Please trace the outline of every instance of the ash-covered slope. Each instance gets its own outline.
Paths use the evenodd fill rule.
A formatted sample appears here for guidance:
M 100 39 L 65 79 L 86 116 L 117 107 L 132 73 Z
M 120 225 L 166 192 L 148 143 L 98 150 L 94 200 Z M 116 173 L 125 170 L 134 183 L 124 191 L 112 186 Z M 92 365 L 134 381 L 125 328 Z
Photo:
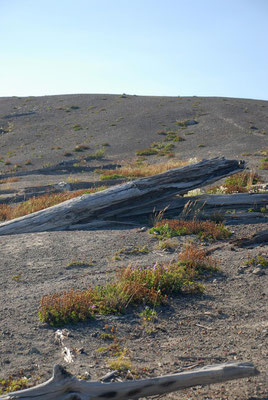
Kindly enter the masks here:
M 77 162 L 78 158 L 85 159 L 101 149 L 105 149 L 105 159 L 110 160 L 126 160 L 134 157 L 137 151 L 149 147 L 155 142 L 163 141 L 168 138 L 158 133 L 162 131 L 176 132 L 184 141 L 170 141 L 174 146 L 173 151 L 178 158 L 185 159 L 190 157 L 209 158 L 217 156 L 224 156 L 230 158 L 244 158 L 246 152 L 252 154 L 267 146 L 268 128 L 268 101 L 227 98 L 183 97 L 154 97 L 119 95 L 89 95 L 83 94 L 19 98 L 21 97 L 0 98 L 0 168 L 2 176 L 9 172 L 37 171 L 39 169 L 55 166 L 62 162 Z M 186 127 L 178 125 L 177 121 L 182 122 L 189 119 L 198 123 Z

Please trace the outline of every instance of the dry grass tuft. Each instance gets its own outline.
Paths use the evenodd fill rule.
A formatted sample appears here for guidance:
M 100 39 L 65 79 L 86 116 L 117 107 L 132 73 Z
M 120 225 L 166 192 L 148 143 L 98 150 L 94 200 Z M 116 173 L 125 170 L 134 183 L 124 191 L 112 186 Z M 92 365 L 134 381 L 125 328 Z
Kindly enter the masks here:
M 9 220 L 23 216 L 53 206 L 70 199 L 80 196 L 80 195 L 94 193 L 106 189 L 106 186 L 96 188 L 92 189 L 87 189 L 79 190 L 71 192 L 55 193 L 50 193 L 39 196 L 33 197 L 28 200 L 21 203 L 16 204 L 12 205 L 6 204 L 0 204 L 0 221 L 4 221 Z
M 8 183 L 17 182 L 19 181 L 19 178 L 15 177 L 9 177 L 11 178 L 0 179 L 0 184 L 4 184 Z
M 114 169 L 110 170 L 105 170 L 105 174 L 104 176 L 108 179 L 115 179 L 115 175 L 118 178 L 137 178 L 151 176 L 168 171 L 168 170 L 188 165 L 191 161 L 170 161 L 154 164 L 131 162 L 128 164 L 119 168 Z M 102 169 L 99 169 L 94 172 L 100 173 L 104 172 Z

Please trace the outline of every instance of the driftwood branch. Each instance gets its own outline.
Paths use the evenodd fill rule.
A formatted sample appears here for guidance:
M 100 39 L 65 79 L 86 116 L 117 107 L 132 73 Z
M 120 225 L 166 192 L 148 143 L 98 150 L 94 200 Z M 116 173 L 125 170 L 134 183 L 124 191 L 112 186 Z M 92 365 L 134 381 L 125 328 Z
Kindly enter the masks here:
M 140 215 L 144 215 L 144 210 L 149 208 L 151 213 L 159 202 L 166 202 L 166 206 L 169 200 L 176 194 L 184 194 L 193 189 L 208 185 L 226 176 L 239 171 L 244 168 L 244 163 L 236 160 L 227 160 L 223 158 L 215 158 L 217 159 L 205 160 L 196 164 L 170 170 L 166 172 L 151 177 L 143 178 L 107 189 L 101 192 L 93 194 L 86 194 L 46 209 L 0 224 L 0 235 L 5 235 L 21 233 L 49 231 L 57 230 L 76 229 L 87 227 L 97 227 L 106 224 L 107 226 L 107 221 L 115 220 L 122 215 L 126 216 L 138 211 Z
M 204 367 L 189 372 L 187 371 L 176 374 L 141 380 L 113 383 L 101 383 L 96 381 L 88 382 L 78 379 L 70 374 L 62 367 L 58 365 L 54 366 L 53 377 L 46 382 L 30 389 L 14 392 L 0 396 L 0 400 L 9 400 L 13 399 L 28 400 L 83 400 L 110 399 L 119 400 L 136 399 L 149 396 L 163 394 L 194 386 L 199 385 L 206 385 L 259 375 L 259 371 L 250 363 L 244 363 L 236 362 Z

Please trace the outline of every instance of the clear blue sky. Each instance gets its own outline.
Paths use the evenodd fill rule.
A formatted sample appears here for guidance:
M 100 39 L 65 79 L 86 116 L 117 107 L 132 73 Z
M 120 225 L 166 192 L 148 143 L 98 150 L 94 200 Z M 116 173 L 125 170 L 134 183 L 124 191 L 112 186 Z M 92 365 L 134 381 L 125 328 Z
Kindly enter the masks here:
M 268 0 L 0 0 L 0 96 L 16 96 L 86 93 L 124 93 L 141 95 L 200 96 L 219 96 L 262 99 L 268 100 Z

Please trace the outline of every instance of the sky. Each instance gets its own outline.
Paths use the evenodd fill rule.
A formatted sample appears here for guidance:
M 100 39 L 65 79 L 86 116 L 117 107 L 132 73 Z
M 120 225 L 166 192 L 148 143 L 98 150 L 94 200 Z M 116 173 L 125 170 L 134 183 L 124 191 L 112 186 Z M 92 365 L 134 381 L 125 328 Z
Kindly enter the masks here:
M 0 96 L 34 96 L 83 93 L 128 94 L 160 96 L 220 96 L 268 100 L 268 0 L 0 0 Z

